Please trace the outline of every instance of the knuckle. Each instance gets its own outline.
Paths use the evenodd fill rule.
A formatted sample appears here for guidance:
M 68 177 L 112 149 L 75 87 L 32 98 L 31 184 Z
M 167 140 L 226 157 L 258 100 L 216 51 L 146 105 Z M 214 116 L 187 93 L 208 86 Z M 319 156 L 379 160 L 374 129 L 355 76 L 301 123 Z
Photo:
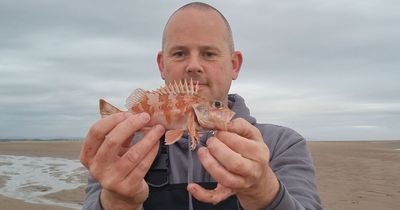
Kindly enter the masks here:
M 222 199 L 216 198 L 218 197 L 213 197 L 212 202 L 213 205 L 217 205 L 220 201 Z
M 83 157 L 81 153 L 80 160 L 81 164 L 87 168 L 89 167 L 89 161 L 85 158 L 87 157 Z
M 138 128 L 144 125 L 145 123 L 143 121 L 139 120 L 136 118 L 126 118 L 128 119 L 124 121 L 124 124 L 126 128 Z
M 95 124 L 89 129 L 86 139 L 91 138 L 95 139 L 96 140 L 103 140 L 104 138 L 103 130 L 102 130 L 98 124 Z
M 234 185 L 235 183 L 235 181 L 230 177 L 232 176 L 226 176 L 228 177 L 223 177 L 225 178 L 221 180 L 221 184 L 224 186 L 226 186 L 230 187 Z
M 139 153 L 137 151 L 133 150 L 128 152 L 124 155 L 126 155 L 126 159 L 132 163 L 135 163 L 139 161 L 140 157 Z
M 246 184 L 243 179 L 239 179 L 233 176 L 229 176 L 225 177 L 221 183 L 224 186 L 235 189 L 241 188 Z
M 262 155 L 260 156 L 260 160 L 263 164 L 267 164 L 269 162 L 269 150 L 268 146 L 264 143 L 258 148 L 260 148 L 260 151 L 256 154 L 263 154 L 267 153 L 268 155 Z
M 234 120 L 236 120 L 235 124 L 236 122 L 237 126 L 244 126 L 246 122 L 247 124 L 247 121 L 243 118 L 238 118 Z
M 236 161 L 232 163 L 232 167 L 231 165 L 233 171 L 235 172 L 239 172 L 243 171 L 244 167 L 244 163 L 239 161 Z
M 137 166 L 136 168 L 140 171 L 143 172 L 143 171 L 147 171 L 149 167 L 148 166 L 148 165 L 143 162 L 140 162 Z
M 112 135 L 107 135 L 106 134 L 105 139 L 103 143 L 108 148 L 112 148 L 118 145 L 118 142 L 116 138 Z
M 253 182 L 249 182 L 251 181 L 247 182 L 246 181 L 243 185 L 243 188 L 248 189 L 252 188 L 254 186 Z
M 96 166 L 97 165 L 93 165 L 93 166 L 89 168 L 89 172 L 90 174 L 95 180 L 100 182 L 101 180 L 101 173 L 99 173 L 99 171 Z
M 114 189 L 116 184 L 115 181 L 111 178 L 107 178 L 109 179 L 105 179 L 101 181 L 101 186 L 106 189 L 111 190 L 113 190 Z
M 90 150 L 90 146 L 89 145 L 88 147 L 86 142 L 84 142 L 82 148 L 80 152 L 80 156 L 79 157 L 80 161 L 82 164 L 83 165 L 87 168 L 89 167 L 90 163 L 90 156 L 89 158 L 87 154 Z
M 122 187 L 118 188 L 121 195 L 123 195 L 126 197 L 133 197 L 140 196 L 144 194 L 146 194 L 148 187 L 146 183 L 145 185 L 147 186 L 143 186 L 142 180 L 137 180 L 133 182 L 132 181 L 128 182 L 130 183 L 129 187 L 126 187 L 126 185 L 122 185 L 120 186 Z
M 263 174 L 262 169 L 258 170 L 254 170 L 256 171 L 254 172 L 252 177 L 250 178 L 254 178 L 251 180 L 258 180 Z
M 208 159 L 204 160 L 204 165 L 205 165 L 209 166 L 207 167 L 211 169 L 219 170 L 221 169 L 221 165 L 220 167 L 219 163 L 209 160 L 211 159 Z

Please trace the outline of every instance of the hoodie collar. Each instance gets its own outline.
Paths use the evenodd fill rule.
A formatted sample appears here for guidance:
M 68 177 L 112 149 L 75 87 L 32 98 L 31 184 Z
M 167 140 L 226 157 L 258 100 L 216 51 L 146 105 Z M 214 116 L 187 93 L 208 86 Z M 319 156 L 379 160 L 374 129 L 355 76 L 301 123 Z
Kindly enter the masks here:
M 228 97 L 228 106 L 231 110 L 235 112 L 233 119 L 238 118 L 242 118 L 244 119 L 253 125 L 256 123 L 256 119 L 250 115 L 250 111 L 246 105 L 244 99 L 240 95 L 236 94 L 229 94 Z

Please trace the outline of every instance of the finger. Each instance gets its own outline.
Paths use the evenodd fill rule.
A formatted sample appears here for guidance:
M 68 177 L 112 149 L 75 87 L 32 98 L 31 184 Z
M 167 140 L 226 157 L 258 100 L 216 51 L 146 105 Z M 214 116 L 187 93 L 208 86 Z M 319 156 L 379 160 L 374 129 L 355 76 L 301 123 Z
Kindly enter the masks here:
M 220 141 L 232 150 L 244 157 L 248 159 L 254 160 L 258 159 L 259 154 L 265 154 L 266 146 L 264 142 L 262 141 L 257 141 L 251 140 L 234 133 L 223 131 L 218 131 L 216 135 L 217 139 Z M 207 144 L 210 144 L 209 140 L 207 140 Z
M 263 139 L 261 134 L 259 130 L 254 126 L 247 121 L 242 118 L 236 118 L 229 123 L 227 127 L 227 130 L 231 132 L 236 133 L 239 135 L 248 139 L 250 139 L 258 141 L 262 141 Z
M 126 113 L 121 112 L 109 116 L 98 121 L 90 128 L 82 146 L 80 154 L 80 159 L 83 165 L 87 167 L 90 165 L 91 161 L 97 152 L 99 148 L 103 142 L 107 133 L 109 133 L 116 125 L 124 120 L 132 114 Z
M 156 157 L 158 152 L 159 146 L 159 141 L 157 141 L 157 142 L 145 156 L 127 176 L 123 181 L 123 185 L 128 186 L 135 186 L 138 182 L 144 178 L 150 168 Z
M 243 157 L 242 155 L 234 151 L 225 144 L 215 137 L 212 137 L 208 139 L 207 143 L 207 147 L 211 155 L 225 168 L 232 173 L 244 176 L 251 174 L 254 167 L 254 165 L 253 161 Z
M 127 138 L 125 142 L 124 141 L 118 153 L 119 158 L 120 157 L 123 156 L 130 148 L 132 144 L 132 141 L 135 135 L 134 133 L 133 135 Z
M 127 175 L 140 163 L 147 157 L 148 153 L 152 150 L 155 145 L 158 145 L 159 141 L 159 140 L 164 133 L 164 127 L 160 125 L 156 125 L 144 136 L 142 140 L 141 140 L 136 144 L 131 147 L 121 158 L 117 163 L 118 165 L 118 169 L 125 171 L 125 175 Z
M 139 114 L 135 114 L 130 116 L 125 120 L 118 124 L 111 132 L 107 134 L 103 143 L 98 150 L 96 157 L 100 162 L 105 163 L 115 159 L 118 155 L 120 149 L 123 143 L 131 136 L 137 131 L 147 124 L 151 117 L 146 113 L 141 113 Z
M 129 147 L 123 147 L 125 146 L 121 147 L 119 153 L 118 151 L 118 156 L 121 157 L 130 149 L 130 145 Z
M 236 189 L 244 185 L 245 181 L 243 178 L 238 175 L 234 174 L 230 172 L 221 165 L 210 153 L 206 147 L 202 147 L 200 148 L 199 148 L 197 154 L 198 152 L 199 159 L 202 164 L 204 167 L 215 180 L 219 183 L 225 186 Z
M 132 142 L 133 137 L 134 139 L 135 134 L 133 134 L 127 138 L 126 141 L 123 142 L 121 146 L 124 147 L 130 147 Z
M 187 189 L 196 199 L 202 202 L 209 203 L 211 203 L 215 205 L 229 197 L 234 194 L 233 190 L 224 186 L 220 184 L 218 184 L 216 188 L 212 190 L 209 190 L 205 189 L 199 185 L 194 183 L 190 183 L 192 184 L 188 184 Z

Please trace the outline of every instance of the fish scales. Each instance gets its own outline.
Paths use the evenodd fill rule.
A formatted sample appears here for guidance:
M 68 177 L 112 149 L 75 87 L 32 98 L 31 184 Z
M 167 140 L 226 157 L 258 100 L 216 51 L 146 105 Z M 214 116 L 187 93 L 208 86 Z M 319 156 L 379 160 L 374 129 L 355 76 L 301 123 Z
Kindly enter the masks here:
M 194 85 L 192 79 L 189 83 L 185 80 L 183 81 L 175 82 L 153 91 L 148 91 L 138 88 L 127 98 L 126 105 L 129 111 L 135 113 L 147 112 L 150 116 L 150 120 L 146 126 L 150 127 L 157 124 L 163 125 L 166 129 L 165 140 L 167 144 L 172 144 L 181 138 L 184 132 L 188 132 L 191 140 L 191 148 L 194 149 L 198 143 L 199 136 L 201 132 L 212 130 L 226 130 L 226 125 L 232 118 L 235 113 L 219 100 L 211 100 L 201 97 L 198 93 L 199 88 L 198 84 Z M 100 112 L 103 117 L 122 111 L 100 98 Z

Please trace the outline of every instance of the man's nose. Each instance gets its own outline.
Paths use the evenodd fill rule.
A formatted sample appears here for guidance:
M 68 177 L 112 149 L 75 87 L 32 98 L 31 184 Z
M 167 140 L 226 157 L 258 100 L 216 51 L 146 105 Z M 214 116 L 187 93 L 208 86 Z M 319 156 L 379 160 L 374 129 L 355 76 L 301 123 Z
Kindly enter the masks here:
M 204 70 L 202 64 L 201 66 L 201 61 L 199 57 L 194 55 L 190 57 L 189 62 L 186 68 L 186 72 L 189 73 L 202 73 Z

